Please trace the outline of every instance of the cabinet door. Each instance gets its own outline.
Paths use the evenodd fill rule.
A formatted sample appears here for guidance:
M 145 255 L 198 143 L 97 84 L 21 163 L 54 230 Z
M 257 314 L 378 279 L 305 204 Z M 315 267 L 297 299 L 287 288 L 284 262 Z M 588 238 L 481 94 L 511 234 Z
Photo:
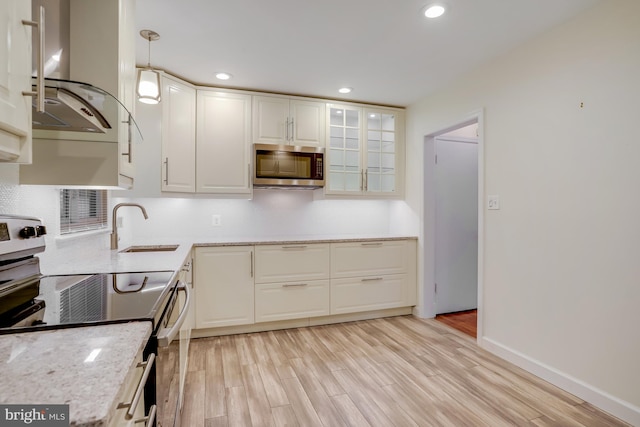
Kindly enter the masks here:
M 331 281 L 331 314 L 338 314 L 395 308 L 413 305 L 408 294 L 410 286 L 407 282 L 407 274 L 358 277 L 357 278 L 335 279 Z
M 293 145 L 310 146 L 325 146 L 325 103 L 305 100 L 290 99 L 289 112 L 291 127 L 289 133 L 289 144 Z
M 362 109 L 345 105 L 333 104 L 327 104 L 327 110 L 329 138 L 327 146 L 328 168 L 328 179 L 325 191 L 329 194 L 356 194 L 362 192 L 363 184 L 362 161 L 361 157 L 362 145 L 361 126 L 362 120 Z
M 403 130 L 404 122 L 402 113 L 394 110 L 365 109 L 364 114 L 366 118 L 366 141 L 364 153 L 364 163 L 366 163 L 364 189 L 367 194 L 376 194 L 387 195 L 398 193 L 402 181 L 399 180 L 401 174 L 400 167 L 403 163 Z
M 280 283 L 257 284 L 255 290 L 255 300 L 256 322 L 262 322 L 284 320 L 329 315 L 329 280 L 319 280 L 315 281 Z
M 135 156 L 136 140 L 134 139 L 137 134 L 130 116 L 135 112 L 135 85 L 136 79 L 135 56 L 135 42 L 136 38 L 135 23 L 135 0 L 120 0 L 118 30 L 118 54 L 116 75 L 118 79 L 118 98 L 127 111 L 120 109 L 119 113 L 120 117 L 118 142 L 120 147 L 120 156 L 119 173 L 131 179 L 135 178 Z
M 224 326 L 250 324 L 254 323 L 254 290 L 253 267 L 253 246 L 236 246 L 229 247 L 195 248 L 195 269 L 194 284 L 196 296 L 195 312 L 196 328 L 200 329 Z
M 195 192 L 196 176 L 195 170 L 196 148 L 196 91 L 192 87 L 164 76 L 161 107 L 162 111 L 162 191 L 189 192 Z
M 255 143 L 280 144 L 286 144 L 287 140 L 289 119 L 289 99 L 285 97 L 265 96 L 253 96 L 253 139 Z
M 32 101 L 31 97 L 22 95 L 22 91 L 31 91 L 31 51 L 32 27 L 23 25 L 22 20 L 31 21 L 31 1 L 19 0 L 4 0 L 0 6 L 0 59 L 0 124 L 0 161 L 12 161 L 24 163 L 31 163 L 31 130 L 32 114 L 31 109 Z
M 309 280 L 328 279 L 330 275 L 330 244 L 292 244 L 290 245 L 271 245 L 257 246 L 255 266 L 256 276 L 256 283 L 266 283 Z
M 415 257 L 409 249 L 407 241 L 401 240 L 399 241 L 378 241 L 338 243 L 332 244 L 331 261 L 331 278 L 355 277 L 406 273 L 412 261 L 411 256 Z
M 197 152 L 196 167 L 196 191 L 203 193 L 224 193 L 247 194 L 251 192 L 250 178 L 251 174 L 251 140 L 250 131 L 251 109 L 251 96 L 237 93 L 197 90 L 197 119 L 196 148 Z

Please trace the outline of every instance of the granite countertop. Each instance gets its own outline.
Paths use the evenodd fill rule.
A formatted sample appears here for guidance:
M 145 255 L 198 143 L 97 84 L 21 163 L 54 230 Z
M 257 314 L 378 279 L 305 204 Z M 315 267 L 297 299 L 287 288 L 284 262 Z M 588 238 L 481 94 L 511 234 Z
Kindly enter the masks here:
M 135 357 L 144 346 L 151 333 L 151 322 L 133 322 L 126 323 L 13 334 L 0 336 L 0 375 L 2 382 L 0 393 L 0 402 L 4 404 L 68 404 L 71 426 L 106 426 L 115 412 L 117 400 L 130 369 L 134 367 Z M 97 349 L 101 349 L 94 361 L 87 361 L 88 355 Z
M 58 250 L 52 254 L 47 253 L 40 255 L 41 261 L 40 267 L 43 274 L 47 275 L 70 274 L 85 274 L 158 271 L 179 271 L 190 254 L 192 247 L 202 247 L 252 245 L 357 242 L 406 239 L 418 239 L 414 236 L 390 235 L 321 235 L 311 235 L 307 236 L 227 237 L 192 239 L 150 239 L 138 241 L 129 245 L 123 245 L 117 250 L 112 250 L 105 248 L 70 247 L 63 250 Z M 161 246 L 163 245 L 179 245 L 175 251 L 167 251 L 126 253 L 120 252 L 130 246 Z

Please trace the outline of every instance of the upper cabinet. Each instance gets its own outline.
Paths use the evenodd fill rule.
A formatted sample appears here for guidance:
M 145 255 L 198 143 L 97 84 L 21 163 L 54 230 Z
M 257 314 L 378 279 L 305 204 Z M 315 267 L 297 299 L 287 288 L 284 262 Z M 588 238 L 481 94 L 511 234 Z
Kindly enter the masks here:
M 366 195 L 382 197 L 402 195 L 404 154 L 404 115 L 402 110 L 366 107 L 344 104 L 327 104 L 327 111 L 329 136 L 327 141 L 328 177 L 325 193 L 336 195 Z
M 196 191 L 202 193 L 241 194 L 251 194 L 251 95 L 229 91 L 213 90 L 197 90 L 196 149 L 197 153 L 196 166 Z
M 162 111 L 162 134 L 161 138 L 162 160 L 162 180 L 161 187 L 162 191 L 181 192 L 195 192 L 196 184 L 196 170 L 194 166 L 196 159 L 196 90 L 190 85 L 164 75 L 163 82 L 161 107 Z
M 31 65 L 32 39 L 32 27 L 23 24 L 23 20 L 31 22 L 31 0 L 4 0 L 0 5 L 0 34 L 2 34 L 0 41 L 0 68 L 0 161 L 27 163 L 31 162 L 31 128 L 32 114 L 31 109 L 32 101 L 31 97 L 22 95 L 24 91 L 28 92 L 32 90 L 31 83 L 32 63 Z
M 304 146 L 325 146 L 325 102 L 279 96 L 261 96 L 255 95 L 253 99 L 253 142 L 258 143 L 295 145 Z
M 66 54 L 69 59 L 69 74 L 62 77 L 84 84 L 77 84 L 64 80 L 47 80 L 46 87 L 47 98 L 52 97 L 81 98 L 87 105 L 75 109 L 96 118 L 100 115 L 102 126 L 98 131 L 92 132 L 82 128 L 54 125 L 33 130 L 33 160 L 31 165 L 20 166 L 20 184 L 38 184 L 132 188 L 135 172 L 136 145 L 141 137 L 132 115 L 135 105 L 135 0 L 70 0 L 68 14 L 69 44 L 63 44 L 62 56 Z M 46 114 L 39 116 L 38 121 L 49 119 L 54 110 L 45 108 Z M 45 3 L 45 16 L 49 6 L 55 7 L 55 2 Z M 53 104 L 66 104 L 53 99 Z

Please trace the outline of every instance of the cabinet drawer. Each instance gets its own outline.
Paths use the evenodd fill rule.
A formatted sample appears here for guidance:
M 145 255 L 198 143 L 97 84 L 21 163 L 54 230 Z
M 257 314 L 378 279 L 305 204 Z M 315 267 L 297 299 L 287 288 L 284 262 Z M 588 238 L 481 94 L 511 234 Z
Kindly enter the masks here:
M 385 276 L 373 276 L 357 278 L 337 279 L 331 281 L 331 314 L 339 314 L 402 307 L 412 305 L 408 296 L 408 289 L 407 274 Z
M 301 281 L 328 279 L 330 274 L 330 244 L 292 244 L 290 245 L 272 245 L 256 246 L 255 271 L 256 275 L 255 279 L 256 283 L 270 283 L 294 281 Z
M 319 280 L 316 281 L 261 284 L 257 284 L 255 288 L 255 322 L 261 322 L 329 315 L 329 292 L 330 284 L 329 280 Z
M 332 245 L 331 258 L 331 277 L 334 278 L 382 275 L 406 273 L 409 261 L 409 253 L 407 241 L 382 241 L 362 242 L 336 243 Z
M 127 375 L 122 387 L 121 391 L 117 399 L 116 405 L 120 403 L 130 403 L 140 382 L 142 379 L 144 368 L 136 366 L 143 361 L 142 351 L 140 351 Z M 145 417 L 144 405 L 144 398 L 142 397 L 136 408 L 134 417 L 129 420 L 124 419 L 129 408 L 124 408 L 116 409 L 110 422 L 109 423 L 109 427 L 121 427 L 139 425 L 141 423 L 135 424 L 136 421 Z

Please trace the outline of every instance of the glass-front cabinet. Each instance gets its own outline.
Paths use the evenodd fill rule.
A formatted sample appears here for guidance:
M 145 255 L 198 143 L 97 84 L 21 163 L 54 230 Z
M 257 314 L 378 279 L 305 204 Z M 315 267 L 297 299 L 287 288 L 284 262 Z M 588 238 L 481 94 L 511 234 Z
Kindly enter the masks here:
M 326 194 L 393 196 L 401 196 L 401 172 L 403 131 L 404 122 L 402 111 L 370 108 L 338 104 L 327 104 L 329 120 L 328 129 L 329 134 L 328 147 L 328 182 L 325 189 Z

